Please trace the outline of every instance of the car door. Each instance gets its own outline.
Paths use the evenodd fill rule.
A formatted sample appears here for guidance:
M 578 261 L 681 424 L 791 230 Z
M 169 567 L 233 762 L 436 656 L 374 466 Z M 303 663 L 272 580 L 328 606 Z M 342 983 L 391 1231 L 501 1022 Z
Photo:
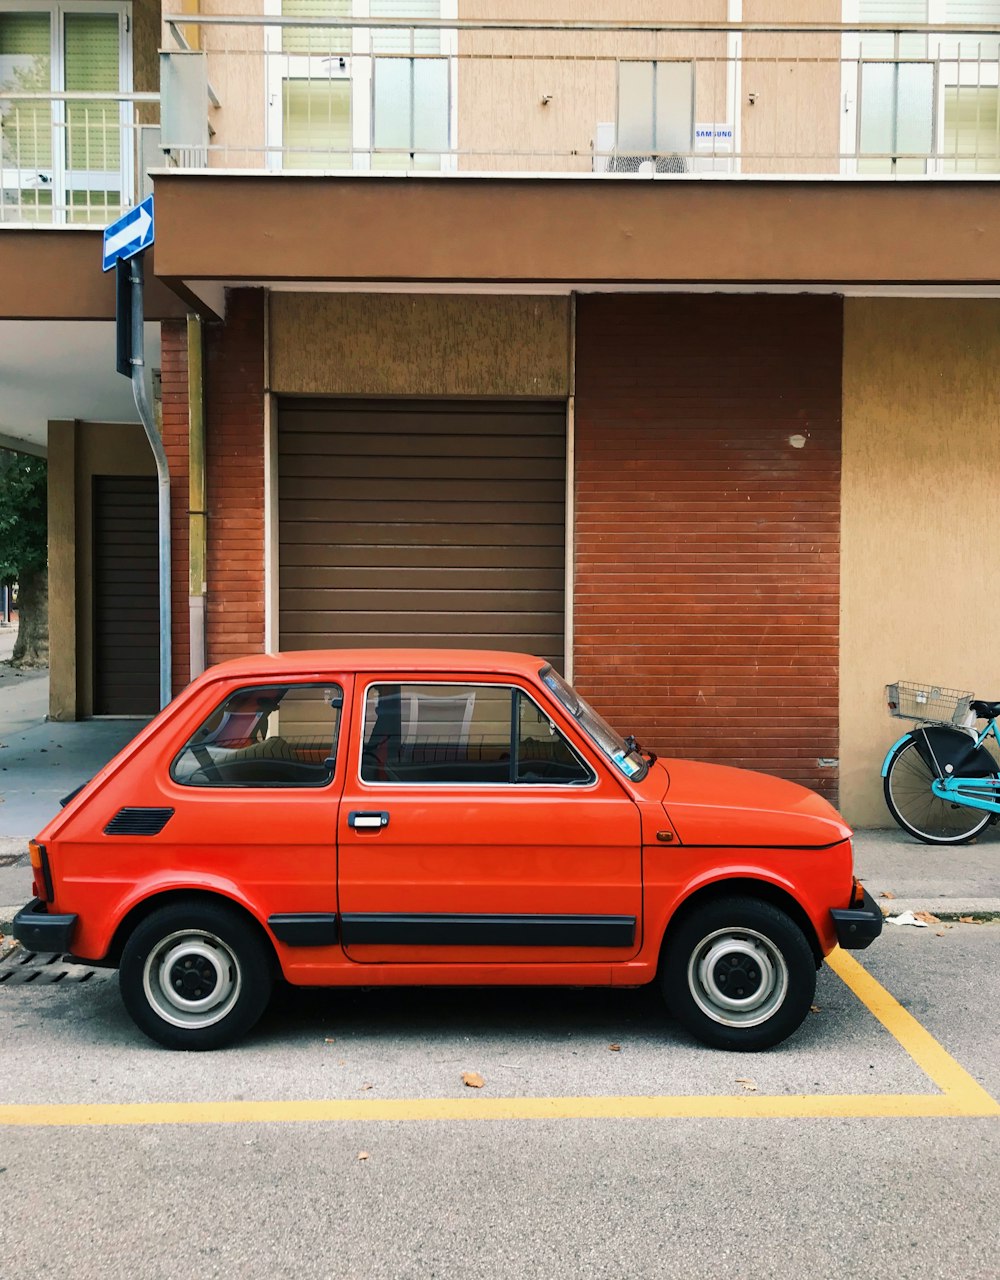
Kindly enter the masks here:
M 338 884 L 343 944 L 350 959 L 364 963 L 570 963 L 623 960 L 638 952 L 641 929 L 641 849 L 639 809 L 543 693 L 512 679 L 463 677 L 422 679 L 394 673 L 358 678 L 346 781 L 338 822 Z

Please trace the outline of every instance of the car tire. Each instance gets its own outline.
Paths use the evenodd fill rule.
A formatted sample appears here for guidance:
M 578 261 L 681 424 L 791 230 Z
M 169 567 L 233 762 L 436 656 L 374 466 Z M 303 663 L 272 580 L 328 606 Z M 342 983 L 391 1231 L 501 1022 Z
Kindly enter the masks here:
M 156 910 L 139 923 L 124 945 L 119 968 L 119 983 L 124 1006 L 140 1029 L 155 1042 L 172 1049 L 209 1050 L 228 1046 L 251 1029 L 267 1007 L 274 983 L 272 957 L 252 922 L 231 906 L 192 899 L 173 902 Z
M 800 1026 L 810 1009 L 815 994 L 816 962 L 813 951 L 800 926 L 785 912 L 770 904 L 749 897 L 718 898 L 693 909 L 668 936 L 661 971 L 662 990 L 669 1009 L 677 1020 L 706 1045 L 738 1051 L 764 1050 L 786 1039 Z

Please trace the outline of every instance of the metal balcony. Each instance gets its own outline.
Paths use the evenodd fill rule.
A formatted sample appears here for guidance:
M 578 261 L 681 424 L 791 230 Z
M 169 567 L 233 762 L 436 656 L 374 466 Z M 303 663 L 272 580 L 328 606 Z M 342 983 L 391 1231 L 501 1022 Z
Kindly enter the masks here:
M 177 49 L 162 55 L 163 139 L 169 165 L 183 169 L 431 174 L 598 175 L 605 180 L 646 178 L 667 181 L 748 176 L 923 178 L 1000 174 L 1000 29 L 992 27 L 815 24 L 539 22 L 172 15 L 164 17 Z

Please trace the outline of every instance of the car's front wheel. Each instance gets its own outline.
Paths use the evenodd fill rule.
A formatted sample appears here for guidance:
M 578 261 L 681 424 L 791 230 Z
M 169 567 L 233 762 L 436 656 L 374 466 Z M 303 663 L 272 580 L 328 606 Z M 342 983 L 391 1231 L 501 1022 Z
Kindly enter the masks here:
M 750 898 L 732 897 L 713 900 L 694 908 L 668 937 L 661 973 L 663 993 L 672 1015 L 699 1039 L 715 1047 L 744 1051 L 765 1049 L 781 1042 L 796 1030 L 808 1013 L 815 994 L 816 966 L 812 950 L 799 925 L 777 906 Z
M 136 1023 L 150 1038 L 170 1048 L 201 1050 L 222 1048 L 247 1032 L 258 1021 L 269 1000 L 274 982 L 267 948 L 250 921 L 225 904 L 193 900 L 173 902 L 160 908 L 141 921 L 125 943 L 119 968 L 119 983 L 124 1005 Z

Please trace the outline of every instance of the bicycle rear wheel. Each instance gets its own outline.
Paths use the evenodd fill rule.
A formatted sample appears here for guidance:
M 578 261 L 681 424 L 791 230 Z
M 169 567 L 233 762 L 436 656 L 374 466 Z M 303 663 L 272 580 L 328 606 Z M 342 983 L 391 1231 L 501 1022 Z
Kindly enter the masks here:
M 930 790 L 935 774 L 923 759 L 913 738 L 907 738 L 897 749 L 891 758 L 884 782 L 884 793 L 888 809 L 897 823 L 905 830 L 923 842 L 941 845 L 961 844 L 971 840 L 989 824 L 993 815 L 988 812 L 960 805 L 939 798 Z M 997 776 L 997 769 L 992 769 L 992 776 Z

